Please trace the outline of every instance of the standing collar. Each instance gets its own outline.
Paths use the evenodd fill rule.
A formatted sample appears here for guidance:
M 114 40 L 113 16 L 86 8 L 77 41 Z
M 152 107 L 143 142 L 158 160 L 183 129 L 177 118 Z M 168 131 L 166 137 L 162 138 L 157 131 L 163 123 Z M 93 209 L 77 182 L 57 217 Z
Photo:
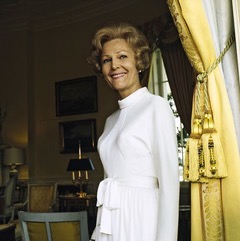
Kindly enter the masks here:
M 127 107 L 139 100 L 147 93 L 148 93 L 148 89 L 145 87 L 143 87 L 139 89 L 134 92 L 125 98 L 121 100 L 118 100 L 119 108 L 122 109 Z

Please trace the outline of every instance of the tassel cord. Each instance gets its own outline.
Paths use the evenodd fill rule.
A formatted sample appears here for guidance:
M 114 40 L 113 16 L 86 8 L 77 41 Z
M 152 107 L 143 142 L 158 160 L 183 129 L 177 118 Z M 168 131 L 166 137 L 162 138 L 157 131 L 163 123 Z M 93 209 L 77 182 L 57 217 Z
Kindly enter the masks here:
M 235 34 L 233 31 L 233 33 L 227 42 L 225 47 L 221 53 L 218 57 L 213 63 L 207 70 L 203 72 L 198 74 L 197 79 L 200 83 L 204 82 L 205 79 L 206 81 L 207 76 L 215 69 L 222 60 L 225 54 L 229 49 L 235 40 Z

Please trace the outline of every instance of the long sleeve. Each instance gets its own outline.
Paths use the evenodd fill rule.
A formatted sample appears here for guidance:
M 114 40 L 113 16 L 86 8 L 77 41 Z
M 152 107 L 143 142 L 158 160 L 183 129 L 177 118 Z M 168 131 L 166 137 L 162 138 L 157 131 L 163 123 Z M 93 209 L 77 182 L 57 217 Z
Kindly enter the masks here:
M 176 241 L 178 232 L 178 219 L 179 197 L 179 183 L 178 162 L 177 145 L 175 125 L 174 118 L 171 109 L 166 101 L 165 104 L 161 103 L 160 109 L 154 113 L 153 124 L 153 128 L 154 132 L 153 137 L 153 154 L 154 164 L 156 169 L 156 173 L 159 181 L 159 200 L 158 221 L 157 236 L 156 241 Z

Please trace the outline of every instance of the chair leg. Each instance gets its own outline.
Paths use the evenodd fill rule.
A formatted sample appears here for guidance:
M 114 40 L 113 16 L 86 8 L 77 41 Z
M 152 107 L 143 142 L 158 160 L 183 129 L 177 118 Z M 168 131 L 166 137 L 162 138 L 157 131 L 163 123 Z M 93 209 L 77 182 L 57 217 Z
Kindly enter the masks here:
M 15 209 L 13 207 L 12 209 L 11 216 L 9 222 L 7 223 L 11 224 L 14 220 Z

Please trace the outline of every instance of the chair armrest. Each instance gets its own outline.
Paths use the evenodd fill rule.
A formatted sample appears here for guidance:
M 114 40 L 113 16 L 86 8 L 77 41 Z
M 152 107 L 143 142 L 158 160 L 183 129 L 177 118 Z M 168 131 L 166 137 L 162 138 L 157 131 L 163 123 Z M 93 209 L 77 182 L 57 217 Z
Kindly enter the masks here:
M 16 203 L 14 204 L 14 208 L 17 210 L 21 210 L 22 209 L 27 205 L 28 201 L 29 200 L 26 200 L 22 203 Z

